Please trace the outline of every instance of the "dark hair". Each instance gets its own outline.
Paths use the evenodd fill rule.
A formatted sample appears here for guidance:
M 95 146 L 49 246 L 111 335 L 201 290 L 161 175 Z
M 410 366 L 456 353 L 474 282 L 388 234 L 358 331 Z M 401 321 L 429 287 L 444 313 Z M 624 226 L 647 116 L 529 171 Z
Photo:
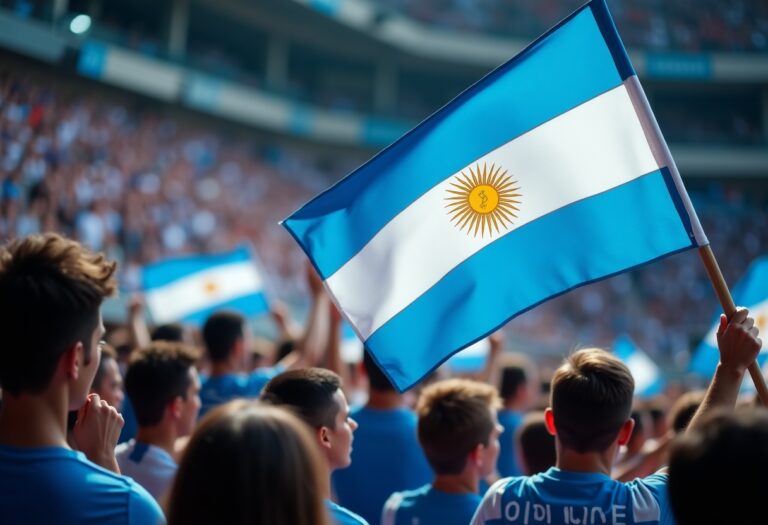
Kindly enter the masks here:
M 117 359 L 117 353 L 114 348 L 107 344 L 103 344 L 102 347 L 101 358 L 92 383 L 91 390 L 93 391 L 101 389 L 106 369 L 106 365 L 109 359 L 116 361 Z
M 532 475 L 546 471 L 556 464 L 556 457 L 555 438 L 547 431 L 544 412 L 539 411 L 528 413 L 524 418 L 521 424 L 516 431 L 514 438 L 518 446 L 526 468 L 525 475 Z
M 245 318 L 241 315 L 235 312 L 227 311 L 222 311 L 213 314 L 207 319 L 203 327 L 202 334 L 205 345 L 209 356 L 212 362 L 222 362 L 229 358 L 232 352 L 236 341 L 244 337 L 244 330 Z
M 327 474 L 318 449 L 304 424 L 288 412 L 251 401 L 237 400 L 218 407 L 205 416 L 191 438 L 180 464 L 170 493 L 167 513 L 168 525 L 207 525 L 213 523 L 237 525 L 330 525 L 322 495 L 327 491 Z
M 396 389 L 389 379 L 383 372 L 366 350 L 364 354 L 363 362 L 365 370 L 369 380 L 369 385 L 372 390 L 383 391 L 395 391 Z
M 503 367 L 501 374 L 501 385 L 500 392 L 502 398 L 507 399 L 516 395 L 520 386 L 527 384 L 527 377 L 525 369 L 521 366 L 514 365 L 512 366 Z
M 157 341 L 150 346 L 136 351 L 131 358 L 125 377 L 125 389 L 133 407 L 138 424 L 142 426 L 151 426 L 161 422 L 167 405 L 179 396 L 185 399 L 191 382 L 189 372 L 190 368 L 194 366 L 199 356 L 195 349 L 176 342 Z
M 334 396 L 341 386 L 341 382 L 339 376 L 328 370 L 320 368 L 304 368 L 284 372 L 271 379 L 263 389 L 261 399 L 265 402 L 278 406 L 286 406 L 313 428 L 324 426 L 332 429 L 336 428 L 335 419 L 340 408 Z
M 184 339 L 184 328 L 182 324 L 178 323 L 169 323 L 160 325 L 154 328 L 151 334 L 151 340 L 156 341 L 160 340 L 167 341 L 182 342 Z
M 768 492 L 768 477 L 764 474 L 768 468 L 768 413 L 764 408 L 754 407 L 731 412 L 718 410 L 699 421 L 700 425 L 677 437 L 673 443 L 670 452 L 668 489 L 671 506 L 678 525 L 699 525 L 733 523 L 753 523 L 761 521 L 758 517 L 763 513 L 762 500 Z
M 676 434 L 682 433 L 687 427 L 705 396 L 705 391 L 699 390 L 685 393 L 675 401 L 670 411 L 669 417 L 670 425 L 673 430 Z
M 23 392 L 38 393 L 49 384 L 61 355 L 79 341 L 84 345 L 86 365 L 91 360 L 91 339 L 99 321 L 99 309 L 102 301 L 116 292 L 115 271 L 117 263 L 108 261 L 103 254 L 95 254 L 76 242 L 52 233 L 15 240 L 0 248 L 0 331 L 3 341 L 0 357 L 0 387 L 9 394 L 17 395 Z
M 464 469 L 469 453 L 480 444 L 488 446 L 491 434 L 496 423 L 491 416 L 490 408 L 498 408 L 499 398 L 495 388 L 487 384 L 465 379 L 450 379 L 434 383 L 423 390 L 417 403 L 416 411 L 418 415 L 418 438 L 427 459 L 436 474 L 458 474 Z
M 590 452 L 601 452 L 608 448 L 616 437 L 622 426 L 630 417 L 634 388 L 634 380 L 629 370 L 621 361 L 611 354 L 603 350 L 593 348 L 581 350 L 569 356 L 553 375 L 550 400 L 558 438 L 563 446 L 581 453 Z
M 293 352 L 296 347 L 296 341 L 292 339 L 287 339 L 277 344 L 277 349 L 275 361 L 279 362 Z

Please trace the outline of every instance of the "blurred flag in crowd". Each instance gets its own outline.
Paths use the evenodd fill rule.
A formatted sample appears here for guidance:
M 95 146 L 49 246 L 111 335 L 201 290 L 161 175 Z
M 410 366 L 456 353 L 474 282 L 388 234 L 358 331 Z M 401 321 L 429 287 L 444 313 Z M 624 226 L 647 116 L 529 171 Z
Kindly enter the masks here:
M 490 343 L 488 338 L 484 338 L 469 346 L 450 357 L 446 363 L 452 373 L 461 374 L 476 373 L 482 371 L 486 364 L 490 350 Z
M 641 398 L 651 397 L 662 393 L 665 385 L 661 372 L 658 366 L 646 353 L 639 348 L 631 338 L 626 335 L 622 335 L 615 340 L 613 347 L 613 351 L 616 356 L 624 362 L 631 372 L 635 381 L 635 396 Z
M 763 344 L 758 360 L 759 365 L 765 364 L 768 358 L 768 256 L 764 256 L 757 259 L 751 264 L 746 273 L 732 290 L 732 296 L 736 305 L 747 307 L 750 311 L 750 316 L 755 319 Z M 713 373 L 719 361 L 716 335 L 722 310 L 718 308 L 714 314 L 711 328 L 696 350 L 689 366 L 689 372 L 709 378 Z M 754 386 L 751 381 L 745 381 L 744 385 L 749 388 Z
M 334 186 L 282 222 L 311 259 L 339 307 L 382 368 L 400 390 L 407 389 L 456 352 L 489 335 L 513 317 L 556 295 L 679 251 L 708 244 L 604 1 L 593 0 Z
M 363 354 L 364 350 L 361 342 L 348 322 L 343 321 L 341 327 L 341 357 L 344 362 L 349 363 L 360 363 L 363 359 Z
M 264 278 L 250 248 L 244 246 L 230 252 L 206 255 L 196 255 L 165 260 L 143 267 L 142 282 L 146 303 L 154 322 L 158 324 L 179 321 L 201 325 L 212 312 L 222 309 L 234 310 L 249 318 L 269 311 L 269 306 L 264 291 Z

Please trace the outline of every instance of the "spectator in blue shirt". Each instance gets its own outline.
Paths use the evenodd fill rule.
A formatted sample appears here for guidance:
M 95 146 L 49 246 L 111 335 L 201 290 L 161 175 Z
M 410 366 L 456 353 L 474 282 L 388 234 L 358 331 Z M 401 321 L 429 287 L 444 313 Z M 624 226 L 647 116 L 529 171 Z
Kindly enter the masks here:
M 432 473 L 417 439 L 417 418 L 415 413 L 407 407 L 405 399 L 395 388 L 366 352 L 364 356 L 364 365 L 369 381 L 369 398 L 366 406 L 352 412 L 352 416 L 360 426 L 355 435 L 355 446 L 352 452 L 352 466 L 334 473 L 333 484 L 340 504 L 360 515 L 370 523 L 378 523 L 386 500 L 393 492 L 420 488 L 432 480 Z
M 499 436 L 502 430 L 497 417 L 499 398 L 495 388 L 483 383 L 462 379 L 451 379 L 430 385 L 422 391 L 417 405 L 419 441 L 435 474 L 433 482 L 417 490 L 394 493 L 385 504 L 381 521 L 382 525 L 464 525 L 468 524 L 481 500 L 479 493 L 480 480 L 494 473 L 499 453 Z
M 534 391 L 537 386 L 537 379 L 535 369 L 526 356 L 519 354 L 508 354 L 503 357 L 499 389 L 502 400 L 502 408 L 499 412 L 499 421 L 505 430 L 500 437 L 501 450 L 498 463 L 498 472 L 501 477 L 518 476 L 523 474 L 522 468 L 518 461 L 519 457 L 516 444 L 515 435 L 534 397 Z
M 100 313 L 101 302 L 116 291 L 114 276 L 116 264 L 55 233 L 20 239 L 0 248 L 0 331 L 4 340 L 0 350 L 0 386 L 3 390 L 3 409 L 0 415 L 0 523 L 23 523 L 27 525 L 100 523 L 114 525 L 143 524 L 154 525 L 164 521 L 160 507 L 147 492 L 130 479 L 119 475 L 114 449 L 122 424 L 119 414 L 96 394 L 86 397 L 99 364 L 104 329 Z M 78 409 L 79 413 L 73 432 L 74 440 L 81 452 L 72 451 L 67 441 L 67 411 Z
M 557 464 L 544 473 L 528 477 L 513 477 L 500 480 L 489 489 L 472 521 L 472 525 L 499 525 L 521 523 L 547 523 L 554 525 L 582 523 L 616 523 L 653 525 L 675 523 L 668 497 L 668 476 L 665 468 L 655 474 L 626 483 L 611 479 L 610 475 L 619 447 L 629 442 L 634 425 L 631 415 L 634 381 L 627 367 L 613 355 L 598 349 L 585 349 L 572 354 L 555 373 L 552 380 L 551 405 L 544 413 L 548 430 L 555 436 Z M 721 358 L 706 398 L 689 426 L 689 431 L 699 426 L 703 417 L 716 406 L 733 408 L 745 371 L 755 360 L 762 345 L 752 320 L 745 309 L 739 309 L 729 322 L 722 316 L 717 338 Z M 693 504 L 699 505 L 703 502 L 697 499 Z
M 336 470 L 350 466 L 353 436 L 358 424 L 350 417 L 349 409 L 338 374 L 322 368 L 303 368 L 282 373 L 274 378 L 265 386 L 262 398 L 265 402 L 291 409 L 309 426 L 322 454 L 327 462 L 329 474 Z M 337 525 L 367 525 L 366 520 L 331 501 L 328 492 L 325 502 L 331 516 Z
M 122 472 L 137 481 L 159 501 L 166 495 L 177 469 L 176 457 L 176 444 L 178 439 L 189 435 L 193 431 L 200 407 L 200 383 L 195 365 L 199 357 L 196 350 L 181 343 L 166 341 L 156 341 L 149 346 L 136 351 L 132 357 L 126 375 L 126 389 L 135 411 L 139 424 L 136 438 L 117 446 L 116 456 Z
M 211 372 L 209 377 L 203 381 L 200 395 L 202 403 L 201 416 L 214 407 L 237 398 L 257 398 L 268 381 L 285 368 L 280 364 L 272 368 L 260 368 L 246 374 L 247 362 L 249 354 L 247 347 L 250 339 L 250 332 L 245 318 L 236 312 L 222 311 L 211 315 L 203 325 L 202 335 L 211 365 Z

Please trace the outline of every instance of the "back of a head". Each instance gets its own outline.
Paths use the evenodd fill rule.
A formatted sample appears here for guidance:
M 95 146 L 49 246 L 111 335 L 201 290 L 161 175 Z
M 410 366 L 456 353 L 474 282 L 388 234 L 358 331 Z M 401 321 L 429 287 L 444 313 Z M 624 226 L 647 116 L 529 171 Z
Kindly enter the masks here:
M 524 475 L 532 475 L 546 471 L 556 463 L 555 439 L 549 432 L 546 426 L 544 412 L 532 412 L 526 415 L 516 432 L 515 439 L 519 446 L 520 454 L 524 464 Z
M 180 323 L 166 323 L 158 326 L 154 328 L 151 334 L 151 341 L 165 341 L 184 342 L 184 326 Z
M 364 366 L 371 390 L 387 392 L 395 392 L 396 390 L 394 386 L 387 376 L 386 376 L 367 351 L 365 351 L 363 361 Z
M 529 372 L 532 366 L 530 361 L 525 355 L 515 353 L 504 355 L 501 364 L 499 392 L 502 399 L 507 400 L 512 399 L 517 396 L 521 386 L 527 385 L 529 380 Z
M 190 369 L 194 367 L 199 356 L 197 350 L 180 343 L 166 341 L 156 341 L 149 346 L 134 352 L 127 370 L 125 380 L 126 393 L 131 401 L 139 426 L 152 426 L 161 422 L 167 405 L 177 397 L 186 399 L 188 389 L 191 383 Z
M 668 489 L 672 510 L 679 525 L 700 525 L 734 523 L 755 523 L 763 521 L 759 516 L 763 514 L 762 500 L 768 492 L 768 477 L 764 474 L 768 468 L 768 412 L 763 408 L 746 408 L 734 412 L 718 411 L 699 421 L 699 425 L 677 438 L 673 443 L 670 453 Z
M 623 424 L 629 419 L 633 402 L 634 381 L 629 370 L 621 361 L 611 354 L 601 349 L 592 348 L 578 351 L 568 357 L 553 375 L 550 400 L 557 432 L 557 436 L 562 446 L 580 453 L 593 452 L 601 452 L 607 449 L 616 438 Z
M 202 336 L 209 356 L 212 362 L 219 362 L 226 361 L 232 353 L 236 340 L 244 338 L 244 330 L 245 320 L 242 315 L 235 312 L 225 311 L 213 313 L 206 321 L 202 330 Z
M 181 462 L 170 494 L 167 515 L 169 525 L 192 525 L 218 523 L 237 525 L 330 525 L 322 498 L 327 489 L 327 472 L 306 426 L 285 410 L 239 399 L 216 408 L 205 417 L 191 438 Z
M 495 388 L 487 384 L 465 379 L 449 379 L 432 384 L 425 388 L 420 395 L 416 409 L 418 417 L 418 438 L 430 465 L 436 474 L 460 474 L 465 467 L 469 453 L 480 444 L 487 446 L 492 432 L 497 422 L 490 412 L 499 406 L 499 398 Z
M 321 368 L 302 368 L 284 372 L 271 379 L 263 389 L 261 399 L 265 402 L 273 405 L 287 407 L 304 420 L 310 427 L 315 428 L 325 426 L 331 429 L 335 428 L 335 418 L 340 408 L 334 396 L 341 386 L 340 376 L 329 370 Z
M 671 428 L 676 435 L 684 432 L 700 405 L 703 401 L 706 393 L 704 390 L 697 390 L 695 391 L 687 392 L 678 398 L 673 405 L 670 411 L 669 418 Z
M 117 291 L 114 276 L 116 263 L 107 261 L 103 255 L 93 253 L 78 243 L 55 234 L 31 236 L 13 241 L 0 248 L 0 329 L 4 342 L 0 353 L 0 385 L 7 394 L 16 395 L 23 392 L 38 393 L 49 384 L 60 356 L 78 341 L 85 347 L 86 365 L 92 356 L 91 337 L 99 322 L 99 308 L 104 299 Z

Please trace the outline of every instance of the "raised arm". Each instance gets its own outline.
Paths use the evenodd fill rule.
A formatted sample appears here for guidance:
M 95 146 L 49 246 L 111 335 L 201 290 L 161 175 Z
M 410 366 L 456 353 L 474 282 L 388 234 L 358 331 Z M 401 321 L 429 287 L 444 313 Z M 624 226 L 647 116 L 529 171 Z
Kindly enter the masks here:
M 717 336 L 720 360 L 703 401 L 691 421 L 688 430 L 696 427 L 703 416 L 718 407 L 734 407 L 736 402 L 741 384 L 748 367 L 754 362 L 763 343 L 758 336 L 758 330 L 752 318 L 748 317 L 748 310 L 739 307 L 729 322 L 724 315 L 721 315 Z

